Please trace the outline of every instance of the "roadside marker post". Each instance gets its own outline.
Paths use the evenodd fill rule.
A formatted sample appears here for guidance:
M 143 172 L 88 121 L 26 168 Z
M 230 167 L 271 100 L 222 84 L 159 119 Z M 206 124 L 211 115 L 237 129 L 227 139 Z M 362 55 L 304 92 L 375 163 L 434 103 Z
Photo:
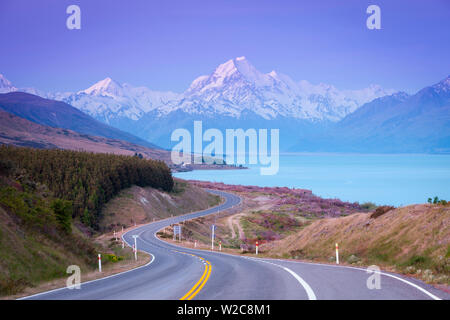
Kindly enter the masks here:
M 339 264 L 339 254 L 338 247 L 338 243 L 336 243 L 336 264 Z
M 124 249 L 124 241 L 122 239 L 122 249 Z
M 256 241 L 256 255 L 258 255 L 258 241 Z
M 213 224 L 211 227 L 212 231 L 211 246 L 211 250 L 214 251 L 214 234 L 216 226 Z
M 137 261 L 137 241 L 138 235 L 134 235 L 132 236 L 134 239 L 134 245 L 133 249 L 134 251 L 135 261 Z
M 178 238 L 181 243 L 181 236 L 182 232 L 181 225 L 174 225 L 173 230 L 173 238 L 174 242 L 176 239 L 177 234 L 178 236 Z
M 195 240 L 194 243 L 194 248 L 198 247 L 197 246 L 197 240 Z
M 98 254 L 98 258 L 99 272 L 102 272 L 101 258 L 101 254 Z
M 219 241 L 219 251 L 221 251 L 221 241 Z

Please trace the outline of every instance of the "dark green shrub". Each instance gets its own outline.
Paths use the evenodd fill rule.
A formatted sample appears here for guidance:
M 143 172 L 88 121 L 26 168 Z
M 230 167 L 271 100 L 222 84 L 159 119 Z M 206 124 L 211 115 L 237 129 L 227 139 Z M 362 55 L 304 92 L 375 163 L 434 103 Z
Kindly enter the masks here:
M 52 208 L 58 223 L 66 233 L 70 233 L 72 229 L 71 230 L 72 216 L 72 203 L 73 202 L 65 200 L 57 199 L 52 202 L 51 207 Z
M 374 219 L 388 212 L 393 209 L 395 209 L 395 207 L 391 206 L 378 206 L 375 211 L 369 217 Z

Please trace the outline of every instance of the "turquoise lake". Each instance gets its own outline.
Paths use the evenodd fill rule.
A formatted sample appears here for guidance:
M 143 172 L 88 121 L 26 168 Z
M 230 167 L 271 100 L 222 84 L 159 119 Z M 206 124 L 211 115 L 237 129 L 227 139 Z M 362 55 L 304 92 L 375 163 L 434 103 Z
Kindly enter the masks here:
M 293 187 L 312 190 L 314 194 L 327 198 L 338 198 L 345 201 L 358 202 L 362 203 L 370 201 L 379 205 L 386 204 L 398 206 L 416 203 L 425 203 L 429 197 L 437 196 L 441 199 L 450 200 L 450 155 L 385 155 L 339 154 L 282 154 L 280 158 L 280 167 L 278 173 L 272 176 L 266 176 L 260 175 L 259 166 L 252 166 L 244 170 L 197 170 L 189 172 L 174 173 L 174 176 L 185 179 L 189 179 L 245 185 Z

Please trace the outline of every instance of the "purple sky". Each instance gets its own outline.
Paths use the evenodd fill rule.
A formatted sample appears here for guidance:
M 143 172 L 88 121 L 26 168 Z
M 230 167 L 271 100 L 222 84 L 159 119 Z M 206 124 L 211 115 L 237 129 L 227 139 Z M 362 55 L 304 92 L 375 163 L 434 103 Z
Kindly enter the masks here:
M 196 76 L 210 73 L 217 65 L 237 56 L 244 56 L 262 72 L 276 71 L 287 74 L 297 81 L 304 79 L 313 83 L 326 82 L 342 89 L 358 89 L 374 83 L 390 88 L 414 92 L 423 87 L 435 83 L 450 74 L 450 0 L 417 1 L 413 0 L 370 0 L 319 0 L 313 1 L 251 0 L 131 0 L 41 0 L 37 1 L 13 0 L 0 0 L 0 72 L 18 87 L 33 87 L 47 91 L 71 91 L 83 89 L 97 81 L 109 76 L 120 82 L 127 82 L 135 86 L 144 85 L 156 90 L 184 91 Z M 82 30 L 67 30 L 66 25 L 66 9 L 71 3 L 81 6 Z M 367 30 L 366 25 L 366 9 L 372 3 L 381 7 L 381 30 Z

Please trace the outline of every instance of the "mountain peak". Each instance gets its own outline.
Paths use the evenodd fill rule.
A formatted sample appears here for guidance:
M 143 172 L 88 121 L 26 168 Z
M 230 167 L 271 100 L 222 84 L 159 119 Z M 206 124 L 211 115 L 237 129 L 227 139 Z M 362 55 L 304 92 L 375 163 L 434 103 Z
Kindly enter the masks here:
M 17 88 L 13 86 L 11 82 L 2 74 L 0 74 L 0 93 L 4 93 L 14 91 L 18 90 L 17 89 Z
M 248 60 L 245 56 L 241 56 L 229 60 L 222 64 L 217 67 L 211 77 L 217 85 L 222 85 L 225 79 L 227 79 L 233 76 L 241 77 L 248 82 L 261 86 L 270 85 L 273 80 L 270 76 L 264 74 L 257 70 Z
M 219 65 L 215 70 L 213 74 L 213 76 L 217 77 L 218 78 L 226 78 L 239 71 L 238 66 L 239 62 L 245 61 L 245 57 L 238 57 L 240 58 L 231 59 Z
M 7 79 L 6 78 L 3 74 L 0 74 L 0 85 L 6 85 L 11 86 L 11 82 Z
M 104 79 L 100 81 L 99 81 L 87 89 L 80 92 L 87 94 L 94 95 L 106 95 L 121 96 L 122 94 L 122 86 L 111 78 L 109 77 L 108 77 Z
M 431 87 L 435 92 L 440 93 L 446 93 L 450 92 L 450 76 L 448 76 L 436 84 Z

